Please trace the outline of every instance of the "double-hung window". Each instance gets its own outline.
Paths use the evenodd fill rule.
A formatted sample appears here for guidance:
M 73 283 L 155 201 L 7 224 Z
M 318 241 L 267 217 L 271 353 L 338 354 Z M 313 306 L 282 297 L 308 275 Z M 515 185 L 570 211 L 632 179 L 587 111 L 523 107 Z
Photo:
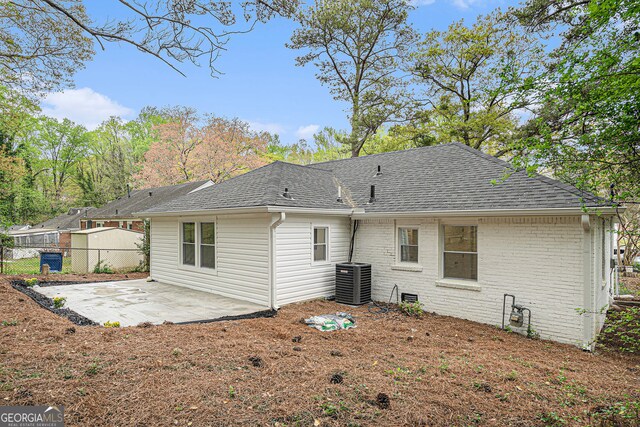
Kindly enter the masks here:
M 418 243 L 418 228 L 400 227 L 398 230 L 398 249 L 400 262 L 405 263 L 418 263 L 419 246 Z
M 313 262 L 326 262 L 328 259 L 328 227 L 317 227 L 313 226 Z
M 196 235 L 195 230 L 196 230 L 194 222 L 183 222 L 182 225 L 182 264 L 186 265 L 195 266 L 196 256 L 195 254 L 196 250 Z
M 443 274 L 444 278 L 449 278 L 473 280 L 477 280 L 477 265 L 478 261 L 477 246 L 477 226 L 463 225 L 443 225 L 444 240 L 443 263 Z
M 181 223 L 181 264 L 187 266 L 212 269 L 216 269 L 216 251 L 215 244 L 216 224 L 213 222 L 197 222 L 185 222 Z
M 215 269 L 215 223 L 200 223 L 200 267 L 207 268 Z

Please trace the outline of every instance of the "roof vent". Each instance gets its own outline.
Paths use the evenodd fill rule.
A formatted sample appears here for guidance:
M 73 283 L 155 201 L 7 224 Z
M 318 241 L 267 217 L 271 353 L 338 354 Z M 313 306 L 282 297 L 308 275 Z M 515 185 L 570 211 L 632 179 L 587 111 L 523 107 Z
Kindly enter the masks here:
M 338 186 L 338 193 L 337 202 L 339 203 L 343 203 L 343 200 L 341 196 L 341 186 Z
M 370 196 L 369 203 L 373 203 L 376 201 L 375 192 L 375 185 L 371 185 L 370 192 Z
M 128 196 L 130 198 L 131 196 L 130 191 L 130 187 L 128 183 L 127 183 L 126 187 Z
M 381 170 L 381 166 L 379 164 L 377 167 L 377 171 L 375 176 L 381 176 L 382 174 Z
M 149 197 L 153 196 L 152 195 L 152 193 L 150 190 L 149 192 Z
M 118 209 L 116 209 L 115 212 L 116 215 L 118 215 Z
M 284 193 L 281 195 L 284 197 L 291 200 L 292 199 L 293 199 L 290 193 L 289 192 L 288 188 L 285 188 Z

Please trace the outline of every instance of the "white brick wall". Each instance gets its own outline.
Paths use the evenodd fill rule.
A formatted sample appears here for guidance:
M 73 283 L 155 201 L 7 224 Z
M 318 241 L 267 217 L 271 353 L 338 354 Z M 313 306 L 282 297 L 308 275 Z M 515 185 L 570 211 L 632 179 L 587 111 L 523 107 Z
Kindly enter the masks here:
M 440 232 L 442 220 L 422 218 L 397 220 L 361 220 L 356 239 L 354 261 L 372 263 L 374 300 L 387 301 L 394 285 L 398 285 L 400 292 L 416 293 L 429 311 L 495 325 L 501 325 L 503 294 L 507 293 L 516 295 L 516 302 L 532 310 L 532 325 L 542 338 L 579 345 L 584 345 L 585 318 L 576 312 L 576 308 L 584 308 L 583 231 L 579 216 L 565 217 L 478 218 L 457 222 L 478 225 L 478 281 L 472 284 L 472 289 L 450 288 L 442 281 Z M 396 264 L 396 227 L 403 224 L 419 225 L 419 271 L 401 271 Z M 599 284 L 594 290 L 596 301 L 602 301 L 603 288 Z M 600 230 L 592 228 L 592 235 Z

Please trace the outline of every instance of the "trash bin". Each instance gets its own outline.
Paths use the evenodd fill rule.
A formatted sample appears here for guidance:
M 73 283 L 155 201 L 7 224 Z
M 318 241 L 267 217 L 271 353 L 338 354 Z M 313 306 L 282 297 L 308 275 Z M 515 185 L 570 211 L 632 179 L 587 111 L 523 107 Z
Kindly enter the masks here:
M 42 271 L 42 266 L 48 263 L 50 272 L 62 272 L 63 256 L 62 252 L 42 252 L 40 258 L 40 271 Z

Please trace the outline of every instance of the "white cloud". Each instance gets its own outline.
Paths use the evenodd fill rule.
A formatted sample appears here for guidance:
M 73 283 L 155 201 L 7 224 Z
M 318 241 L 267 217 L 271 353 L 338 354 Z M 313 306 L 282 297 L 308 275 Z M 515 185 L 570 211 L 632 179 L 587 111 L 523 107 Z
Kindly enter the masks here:
M 281 135 L 281 134 L 285 133 L 285 127 L 280 124 L 276 123 L 269 123 L 253 121 L 247 121 L 251 129 L 257 132 L 267 132 L 271 134 L 277 134 Z
M 417 7 L 422 6 L 430 5 L 434 3 L 435 3 L 436 0 L 412 0 L 411 3 L 412 5 Z
M 481 0 L 452 0 L 452 4 L 458 8 L 464 10 L 468 9 L 472 6 L 480 1 Z
M 47 116 L 59 119 L 67 118 L 92 130 L 99 126 L 102 122 L 112 116 L 126 117 L 134 112 L 133 110 L 124 106 L 104 95 L 94 91 L 90 88 L 83 88 L 66 90 L 62 92 L 50 93 L 42 100 L 42 113 Z
M 296 134 L 297 137 L 301 139 L 310 140 L 313 136 L 316 132 L 317 133 L 320 128 L 320 126 L 315 124 L 311 124 L 306 126 L 301 126 L 297 129 Z

